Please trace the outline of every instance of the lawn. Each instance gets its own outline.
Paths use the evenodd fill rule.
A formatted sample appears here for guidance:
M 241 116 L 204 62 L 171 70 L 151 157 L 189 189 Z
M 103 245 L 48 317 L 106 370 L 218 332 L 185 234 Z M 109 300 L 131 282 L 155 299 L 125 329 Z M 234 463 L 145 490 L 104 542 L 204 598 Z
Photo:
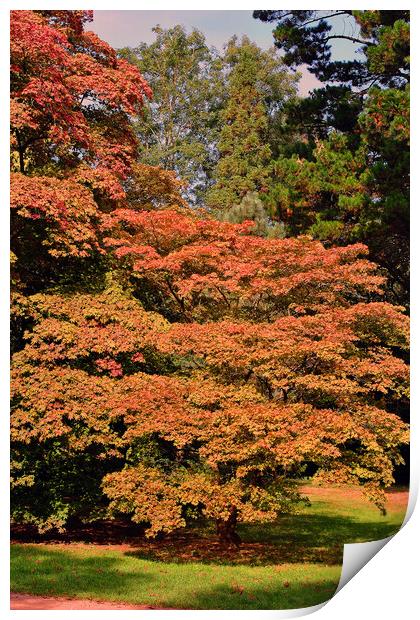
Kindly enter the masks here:
M 343 543 L 360 542 L 386 537 L 397 531 L 404 517 L 408 492 L 401 490 L 388 493 L 387 515 L 383 516 L 354 489 L 308 487 L 304 489 L 311 501 L 311 507 L 305 507 L 299 515 L 282 517 L 274 525 L 242 525 L 240 532 L 244 542 L 240 549 L 225 549 L 220 546 L 212 533 L 197 529 L 157 542 L 135 539 L 120 545 L 102 545 L 81 543 L 61 544 L 53 543 L 13 544 L 11 552 L 11 588 L 14 592 L 116 601 L 160 607 L 196 609 L 285 609 L 309 606 L 325 601 L 333 595 L 340 577 Z

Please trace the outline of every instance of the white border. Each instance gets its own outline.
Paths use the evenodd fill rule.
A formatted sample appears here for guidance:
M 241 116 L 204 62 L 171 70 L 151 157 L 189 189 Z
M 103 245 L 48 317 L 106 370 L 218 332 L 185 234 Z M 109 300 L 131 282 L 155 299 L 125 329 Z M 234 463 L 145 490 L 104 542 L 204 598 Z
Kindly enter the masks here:
M 414 610 L 418 611 L 418 559 L 414 551 L 415 541 L 419 539 L 420 517 L 418 509 L 399 534 L 351 580 L 351 584 L 339 592 L 330 602 L 317 612 L 316 618 L 320 620 L 352 620 L 361 614 L 364 619 L 375 616 L 385 620 L 393 620 L 397 617 L 410 620 L 416 617 Z M 412 134 L 416 140 L 412 153 L 412 205 L 412 267 L 414 291 L 412 295 L 412 340 L 413 344 L 412 381 L 413 392 L 412 403 L 412 442 L 417 448 L 411 452 L 410 512 L 418 489 L 420 467 L 419 456 L 419 423 L 415 421 L 420 400 L 415 378 L 420 377 L 418 345 L 420 338 L 417 297 L 418 291 L 415 280 L 420 262 L 419 247 L 420 218 L 418 205 L 420 169 L 417 154 L 419 146 L 419 118 L 418 99 L 420 80 L 418 65 L 419 53 L 419 10 L 413 1 L 406 1 L 403 6 L 412 10 L 413 37 L 412 44 L 414 61 L 413 66 L 414 101 L 412 105 Z M 4 205 L 0 217 L 0 274 L 3 292 L 0 296 L 0 335 L 3 353 L 0 358 L 2 429 L 0 436 L 2 465 L 0 472 L 2 486 L 1 557 L 5 564 L 0 583 L 0 609 L 6 618 L 24 613 L 28 617 L 44 617 L 45 611 L 9 611 L 9 581 L 3 577 L 8 575 L 9 556 L 8 551 L 8 488 L 8 413 L 9 408 L 8 369 L 8 348 L 9 336 L 8 313 L 8 264 L 9 224 L 7 210 Z M 0 9 L 0 69 L 2 92 L 2 107 L 0 117 L 1 146 L 0 155 L 3 196 L 9 196 L 8 177 L 5 173 L 8 168 L 8 112 L 7 101 L 9 65 L 9 10 L 47 8 L 53 9 L 140 10 L 197 10 L 197 2 L 155 0 L 151 3 L 143 2 L 133 3 L 126 0 L 120 0 L 116 3 L 108 0 L 80 0 L 76 3 L 59 0 L 55 1 L 31 2 L 16 0 L 3 3 Z M 153 611 L 153 618 L 181 616 L 212 618 L 217 614 L 218 618 L 256 617 L 261 618 L 292 617 L 291 613 L 271 611 L 175 611 Z M 213 0 L 210 7 L 204 2 L 200 3 L 200 10 L 244 10 L 265 9 L 269 3 L 255 0 L 225 1 Z M 293 8 L 314 8 L 322 10 L 331 8 L 331 4 L 307 2 L 300 4 L 290 2 L 284 5 Z M 49 611 L 49 618 L 61 617 L 61 613 L 74 615 L 74 611 Z M 111 611 L 89 611 L 88 618 L 94 614 L 110 616 L 119 612 Z M 382 0 L 380 9 L 395 9 L 395 2 Z M 372 9 L 372 2 L 357 2 L 357 9 Z M 348 8 L 348 2 L 334 2 L 335 9 Z M 143 615 L 150 612 L 126 611 L 130 614 Z M 78 612 L 78 618 L 86 612 Z

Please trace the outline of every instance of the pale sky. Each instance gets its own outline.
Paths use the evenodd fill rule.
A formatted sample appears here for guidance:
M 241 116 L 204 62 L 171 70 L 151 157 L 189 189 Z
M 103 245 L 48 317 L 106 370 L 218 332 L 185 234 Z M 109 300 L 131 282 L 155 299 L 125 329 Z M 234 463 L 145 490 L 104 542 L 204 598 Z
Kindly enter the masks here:
M 198 10 L 194 11 L 186 10 L 140 10 L 134 11 L 130 10 L 108 11 L 94 11 L 94 22 L 86 26 L 115 48 L 119 48 L 127 46 L 134 47 L 141 42 L 151 43 L 155 37 L 152 28 L 159 23 L 164 28 L 168 28 L 178 24 L 184 25 L 189 32 L 195 27 L 205 35 L 208 44 L 222 51 L 224 44 L 235 34 L 239 36 L 245 34 L 262 48 L 267 49 L 273 45 L 273 38 L 272 31 L 275 25 L 262 22 L 252 17 L 252 11 L 246 10 Z M 302 74 L 299 89 L 300 95 L 306 95 L 308 91 L 321 85 L 316 78 L 307 71 L 305 67 L 298 69 Z M 354 45 L 345 41 L 337 41 L 333 49 L 333 55 L 335 59 L 347 59 L 352 57 L 354 52 Z M 350 24 L 340 15 L 333 24 L 335 32 L 348 30 Z

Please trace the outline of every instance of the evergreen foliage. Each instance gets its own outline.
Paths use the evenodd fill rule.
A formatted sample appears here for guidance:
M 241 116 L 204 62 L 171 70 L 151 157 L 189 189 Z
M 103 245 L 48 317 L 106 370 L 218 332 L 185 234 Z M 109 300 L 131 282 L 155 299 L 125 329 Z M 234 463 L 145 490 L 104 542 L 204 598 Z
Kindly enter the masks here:
M 233 223 L 242 223 L 246 221 L 254 221 L 254 226 L 249 232 L 258 236 L 272 238 L 285 238 L 285 230 L 282 222 L 278 223 L 272 221 L 269 217 L 263 203 L 259 197 L 257 192 L 248 192 L 244 197 L 239 205 L 235 205 L 225 212 L 221 212 L 220 217 L 221 220 Z
M 269 166 L 271 151 L 268 141 L 270 116 L 280 109 L 288 98 L 294 94 L 294 80 L 287 74 L 282 61 L 273 50 L 263 51 L 245 36 L 240 42 L 234 37 L 228 42 L 223 61 L 228 68 L 227 89 L 227 101 L 221 113 L 222 126 L 218 146 L 219 158 L 214 171 L 215 183 L 207 194 L 207 204 L 217 210 L 225 210 L 240 202 L 248 192 L 262 192 L 267 191 L 269 179 Z
M 302 62 L 327 86 L 315 90 L 306 98 L 289 103 L 286 123 L 278 126 L 271 143 L 275 161 L 266 203 L 272 215 L 284 220 L 288 234 L 310 233 L 327 242 L 344 244 L 361 240 L 369 246 L 372 259 L 382 266 L 389 279 L 388 298 L 408 306 L 409 265 L 409 11 L 255 11 L 253 15 L 265 21 L 277 22 L 274 36 L 276 45 L 285 52 L 284 62 L 294 68 Z M 339 37 L 353 41 L 359 48 L 358 60 L 331 61 L 331 43 Z M 333 28 L 336 18 L 345 20 L 349 27 L 336 32 Z

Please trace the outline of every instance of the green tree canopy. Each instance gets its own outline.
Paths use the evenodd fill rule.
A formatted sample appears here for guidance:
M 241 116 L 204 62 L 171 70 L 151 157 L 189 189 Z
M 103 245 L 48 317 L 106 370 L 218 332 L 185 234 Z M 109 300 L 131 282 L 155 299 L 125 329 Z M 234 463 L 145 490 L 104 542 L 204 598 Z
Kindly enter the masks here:
M 268 166 L 271 156 L 271 151 L 269 143 L 270 120 L 283 106 L 286 100 L 295 93 L 295 79 L 287 73 L 282 61 L 274 49 L 263 51 L 246 37 L 240 41 L 234 36 L 227 44 L 224 59 L 224 63 L 228 72 L 227 85 L 227 102 L 221 113 L 222 127 L 218 144 L 219 159 L 214 172 L 215 183 L 208 193 L 206 202 L 215 209 L 226 209 L 240 202 L 249 191 L 267 191 L 269 172 Z
M 284 62 L 292 68 L 306 63 L 310 72 L 314 73 L 320 81 L 346 83 L 358 87 L 375 83 L 389 87 L 402 87 L 409 79 L 409 26 L 410 12 L 406 10 L 335 10 L 329 11 L 309 10 L 256 10 L 253 16 L 266 22 L 276 22 L 276 27 L 273 33 L 276 46 L 285 51 Z M 332 60 L 331 42 L 338 39 L 348 40 L 354 43 L 363 54 L 362 58 L 343 61 Z M 340 23 L 340 31 L 333 29 L 338 17 L 345 18 L 349 28 L 343 28 Z
M 288 234 L 292 235 L 307 232 L 328 243 L 339 244 L 360 240 L 368 244 L 373 259 L 386 269 L 389 280 L 388 293 L 393 300 L 404 304 L 408 304 L 409 215 L 409 11 L 256 11 L 254 15 L 265 21 L 278 22 L 274 34 L 276 45 L 285 52 L 284 62 L 292 68 L 307 62 L 309 70 L 327 85 L 310 93 L 308 97 L 290 101 L 286 109 L 285 122 L 278 123 L 271 137 L 271 146 L 274 158 L 271 181 L 266 203 L 272 215 L 285 221 Z M 331 44 L 337 38 L 350 39 L 359 49 L 358 59 L 344 62 L 332 60 Z M 347 20 L 353 29 L 353 35 L 332 28 L 336 18 Z
M 143 163 L 175 171 L 180 178 L 188 183 L 185 195 L 191 203 L 201 203 L 209 182 L 210 172 L 215 163 L 215 145 L 219 129 L 218 113 L 223 97 L 221 62 L 216 50 L 207 45 L 203 34 L 195 29 L 189 35 L 183 26 L 178 25 L 166 30 L 157 25 L 153 30 L 157 38 L 152 44 L 141 43 L 135 48 L 124 48 L 118 54 L 133 63 L 146 78 L 153 91 L 153 99 L 146 107 L 143 115 L 135 125 L 139 143 L 139 159 Z

